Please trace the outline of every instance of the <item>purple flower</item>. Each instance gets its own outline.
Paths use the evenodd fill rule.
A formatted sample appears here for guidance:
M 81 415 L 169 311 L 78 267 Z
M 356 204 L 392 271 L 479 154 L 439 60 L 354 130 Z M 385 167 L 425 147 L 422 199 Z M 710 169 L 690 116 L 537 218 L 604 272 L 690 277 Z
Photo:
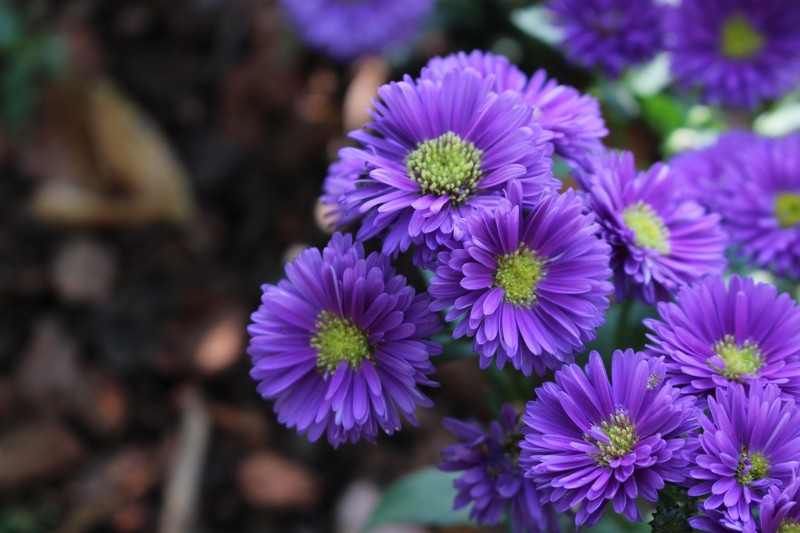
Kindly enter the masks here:
M 800 16 L 800 4 L 783 0 L 695 0 L 682 2 L 670 10 L 666 24 L 667 48 L 671 55 L 671 69 L 679 85 L 689 89 L 699 88 L 702 100 L 708 103 L 747 108 L 752 108 L 762 101 L 779 97 L 794 87 L 800 79 Z
M 781 277 L 800 278 L 800 133 L 778 139 L 766 139 L 756 144 L 738 164 L 729 168 L 724 194 L 718 208 L 723 217 L 723 224 L 740 256 L 748 259 L 751 265 L 771 270 Z
M 621 301 L 629 294 L 650 304 L 667 299 L 681 287 L 709 275 L 720 274 L 727 264 L 725 253 L 726 237 L 720 228 L 719 215 L 709 214 L 696 202 L 680 199 L 674 179 L 667 166 L 658 163 L 646 171 L 637 174 L 632 153 L 626 152 L 619 154 L 610 152 L 596 158 L 591 172 L 578 177 L 582 187 L 587 191 L 587 201 L 602 227 L 601 235 L 612 247 L 611 265 L 614 272 L 616 299 Z
M 708 399 L 710 415 L 698 414 L 703 433 L 698 437 L 703 450 L 695 459 L 696 468 L 691 470 L 691 477 L 697 484 L 689 490 L 689 495 L 705 498 L 700 505 L 708 512 L 722 511 L 730 521 L 747 523 L 752 520 L 752 507 L 757 504 L 770 486 L 786 486 L 794 480 L 800 454 L 800 411 L 794 401 L 782 398 L 779 388 L 773 384 L 763 385 L 755 381 L 748 390 L 738 384 L 716 390 L 716 396 Z
M 370 168 L 369 176 L 357 180 L 355 189 L 344 194 L 343 199 L 349 208 L 358 209 L 365 217 L 358 235 L 360 240 L 382 235 L 384 253 L 391 254 L 408 249 L 412 242 L 430 252 L 423 262 L 430 263 L 435 252 L 450 240 L 462 238 L 456 223 L 477 209 L 484 209 L 496 205 L 511 182 L 521 184 L 524 205 L 533 206 L 544 191 L 561 186 L 551 173 L 551 136 L 530 120 L 530 109 L 512 92 L 498 94 L 492 90 L 494 77 L 482 78 L 475 70 L 448 72 L 439 83 L 423 79 L 415 83 L 410 78 L 381 87 L 368 128 L 350 134 L 365 146 L 365 150 L 343 149 L 345 157 L 361 158 Z
M 493 90 L 497 92 L 512 91 L 521 95 L 523 101 L 532 108 L 534 118 L 546 130 L 553 133 L 554 152 L 573 164 L 583 164 L 588 154 L 602 148 L 601 138 L 608 134 L 597 100 L 591 96 L 583 94 L 573 87 L 558 84 L 556 80 L 548 78 L 546 71 L 539 69 L 530 79 L 505 57 L 476 50 L 468 54 L 461 52 L 443 58 L 439 57 L 433 58 L 422 72 L 423 79 L 441 80 L 447 72 L 469 68 L 475 69 L 483 77 L 494 76 L 495 82 Z
M 509 361 L 526 375 L 535 371 L 541 375 L 549 368 L 557 368 L 565 361 L 572 361 L 573 352 L 583 350 L 583 343 L 596 338 L 595 328 L 603 324 L 611 290 L 608 246 L 596 237 L 597 226 L 583 213 L 584 205 L 572 190 L 564 194 L 548 196 L 526 216 L 515 201 L 504 200 L 494 209 L 480 211 L 466 221 L 463 230 L 465 238 L 450 251 L 440 253 L 438 266 L 429 288 L 433 301 L 430 309 L 439 311 L 453 307 L 446 316 L 447 322 L 462 319 L 455 328 L 453 337 L 472 336 L 474 349 L 481 354 L 480 365 L 486 369 L 495 357 L 499 369 Z
M 562 44 L 570 61 L 588 68 L 599 68 L 609 76 L 616 77 L 626 68 L 648 61 L 659 51 L 663 40 L 661 21 L 665 10 L 662 5 L 652 0 L 550 0 L 546 5 L 556 16 L 556 22 L 563 30 Z
M 733 275 L 727 287 L 723 277 L 709 278 L 695 285 L 683 288 L 678 294 L 675 303 L 658 303 L 658 310 L 662 321 L 646 318 L 645 323 L 654 333 L 647 336 L 655 343 L 649 349 L 665 356 L 668 375 L 676 386 L 683 387 L 684 392 L 704 396 L 713 394 L 716 389 L 729 387 L 732 383 L 749 383 L 757 379 L 764 383 L 775 383 L 785 393 L 800 399 L 800 308 L 788 294 L 779 294 L 774 286 Z
M 449 472 L 464 472 L 454 483 L 457 493 L 453 509 L 460 509 L 472 503 L 469 517 L 479 523 L 493 526 L 498 524 L 508 509 L 514 531 L 521 533 L 561 532 L 557 517 L 550 506 L 540 506 L 538 493 L 532 481 L 525 478 L 517 462 L 519 441 L 521 437 L 519 415 L 512 405 L 504 405 L 500 412 L 499 420 L 491 422 L 487 431 L 476 425 L 449 418 L 444 421 L 445 426 L 464 442 L 452 445 L 442 451 L 444 462 L 438 466 L 441 470 Z
M 800 530 L 800 482 L 795 472 L 794 479 L 786 488 L 782 490 L 775 486 L 770 487 L 768 493 L 762 498 L 759 521 L 761 533 L 795 533 Z
M 356 182 L 359 178 L 368 175 L 367 167 L 362 159 L 349 156 L 345 153 L 341 158 L 329 165 L 328 173 L 323 184 L 323 193 L 320 198 L 321 203 L 329 209 L 326 215 L 332 226 L 339 228 L 346 226 L 359 218 L 359 213 L 355 210 L 348 208 L 342 200 L 345 193 L 352 192 L 356 189 Z
M 732 520 L 728 514 L 717 509 L 709 510 L 698 516 L 693 516 L 688 519 L 689 524 L 695 529 L 712 533 L 729 533 L 733 532 L 752 533 L 758 533 L 756 526 L 756 522 L 752 520 L 752 517 L 746 517 L 745 520 Z
M 719 204 L 722 199 L 721 189 L 725 186 L 725 175 L 730 167 L 738 165 L 738 161 L 746 159 L 749 153 L 763 138 L 750 131 L 729 131 L 722 134 L 713 145 L 691 150 L 678 154 L 669 161 L 669 166 L 675 176 L 676 186 L 681 196 L 699 203 L 711 211 L 716 212 Z
M 585 372 L 578 365 L 569 365 L 556 372 L 555 383 L 548 382 L 536 391 L 536 400 L 528 402 L 523 421 L 520 464 L 526 471 L 525 476 L 534 480 L 542 496 L 542 503 L 552 502 L 559 512 L 578 506 L 576 524 L 591 526 L 600 518 L 608 502 L 613 502 L 614 510 L 632 520 L 642 521 L 636 503 L 637 496 L 655 502 L 666 482 L 683 483 L 697 443 L 692 431 L 697 427 L 695 401 L 692 396 L 683 396 L 664 379 L 665 369 L 662 360 L 629 351 L 616 350 L 612 359 L 612 379 L 610 383 L 600 354 L 592 351 Z
M 280 6 L 308 45 L 341 62 L 349 62 L 363 55 L 402 50 L 412 42 L 433 9 L 434 0 L 410 0 L 402 2 L 387 0 L 280 0 Z
M 259 382 L 258 391 L 263 397 L 276 400 L 274 408 L 280 422 L 308 435 L 309 440 L 316 441 L 324 432 L 332 446 L 364 439 L 373 442 L 379 430 L 391 435 L 401 427 L 400 414 L 413 425 L 415 405 L 430 406 L 432 402 L 417 389 L 419 385 L 435 386 L 427 377 L 434 371 L 429 357 L 441 352 L 440 346 L 425 339 L 440 329 L 437 318 L 427 310 L 429 303 L 426 296 L 416 294 L 402 276 L 396 275 L 386 256 L 375 253 L 365 257 L 363 247 L 349 236 L 336 233 L 323 251 L 307 249 L 292 263 L 286 266 L 286 279 L 275 285 L 263 285 L 262 305 L 252 316 L 252 323 L 248 328 L 251 340 L 248 352 L 252 359 L 251 376 Z

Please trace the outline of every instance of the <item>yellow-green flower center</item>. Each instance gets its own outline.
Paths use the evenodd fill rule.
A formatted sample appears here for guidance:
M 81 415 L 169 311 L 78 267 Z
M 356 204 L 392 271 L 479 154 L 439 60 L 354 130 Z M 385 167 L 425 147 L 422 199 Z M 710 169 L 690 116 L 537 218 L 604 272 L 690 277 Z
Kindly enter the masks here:
M 758 480 L 765 478 L 769 475 L 770 464 L 768 458 L 760 452 L 749 453 L 745 447 L 741 447 L 740 454 L 737 470 L 736 478 L 740 485 L 747 486 Z
M 364 360 L 371 358 L 372 354 L 368 339 L 368 335 L 349 320 L 324 310 L 319 314 L 315 325 L 317 330 L 311 340 L 311 346 L 317 350 L 317 367 L 326 372 L 334 372 L 342 361 L 347 362 L 353 369 L 357 369 Z
M 522 244 L 516 251 L 496 258 L 498 267 L 495 273 L 495 285 L 504 289 L 504 301 L 517 306 L 528 306 L 535 301 L 537 284 L 545 277 L 545 262 L 537 257 L 535 253 Z
M 793 519 L 785 519 L 781 524 L 778 533 L 800 533 L 800 523 Z
M 725 368 L 718 367 L 712 364 L 711 366 L 720 374 L 732 380 L 740 381 L 742 376 L 755 376 L 760 368 L 764 365 L 764 357 L 757 343 L 748 340 L 738 346 L 735 339 L 732 335 L 727 335 L 712 347 L 713 353 L 724 362 Z
M 733 59 L 745 59 L 750 58 L 757 54 L 762 48 L 764 44 L 764 36 L 756 30 L 744 16 L 740 15 L 736 15 L 726 20 L 722 28 L 720 43 L 722 54 L 727 57 Z
M 665 256 L 670 253 L 669 234 L 669 230 L 666 226 L 663 220 L 654 210 L 651 205 L 642 201 L 640 201 L 635 204 L 628 207 L 623 211 L 623 218 L 625 225 L 635 233 L 635 241 L 637 246 L 643 248 L 656 250 Z
M 481 163 L 482 151 L 471 142 L 461 138 L 453 132 L 447 132 L 437 138 L 418 143 L 417 148 L 407 156 L 405 163 L 410 177 L 420 184 L 423 194 L 433 193 L 438 196 L 449 196 L 452 202 L 459 203 L 469 198 L 477 189 L 477 185 L 482 177 Z
M 634 445 L 638 442 L 639 438 L 635 430 L 635 425 L 626 412 L 622 409 L 617 409 L 616 413 L 611 415 L 608 421 L 603 421 L 600 427 L 601 431 L 605 434 L 608 439 L 608 443 L 597 441 L 591 439 L 600 451 L 593 456 L 597 464 L 601 466 L 608 466 L 612 460 L 621 458 L 631 452 Z
M 785 228 L 791 227 L 800 224 L 800 193 L 779 193 L 776 198 L 776 216 L 781 226 Z

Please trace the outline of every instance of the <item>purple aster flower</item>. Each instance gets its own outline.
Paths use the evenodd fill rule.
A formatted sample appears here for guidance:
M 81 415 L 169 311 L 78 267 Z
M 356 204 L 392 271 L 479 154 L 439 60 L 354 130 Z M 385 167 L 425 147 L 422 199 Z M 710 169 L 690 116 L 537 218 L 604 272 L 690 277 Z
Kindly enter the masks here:
M 438 466 L 441 470 L 449 472 L 464 472 L 454 483 L 457 493 L 453 509 L 459 509 L 473 503 L 469 517 L 479 523 L 493 526 L 498 524 L 508 509 L 514 531 L 521 533 L 561 532 L 558 520 L 551 506 L 540 506 L 539 496 L 532 481 L 526 478 L 517 463 L 519 452 L 518 443 L 521 437 L 519 416 L 513 405 L 504 405 L 500 412 L 499 420 L 491 422 L 487 431 L 477 425 L 465 423 L 455 419 L 445 419 L 444 424 L 455 435 L 464 441 L 446 448 L 442 451 L 444 462 Z
M 661 48 L 663 37 L 661 22 L 665 10 L 664 6 L 652 0 L 550 0 L 546 6 L 556 15 L 556 24 L 564 30 L 561 42 L 570 61 L 588 68 L 599 68 L 609 76 L 616 77 L 626 68 L 651 60 Z
M 697 426 L 697 410 L 692 396 L 683 396 L 664 379 L 664 363 L 658 358 L 648 358 L 644 354 L 617 350 L 612 357 L 611 383 L 600 355 L 592 351 L 585 371 L 576 365 L 569 365 L 556 372 L 555 383 L 548 382 L 536 391 L 536 400 L 528 403 L 523 419 L 520 465 L 526 470 L 525 476 L 534 480 L 542 496 L 542 503 L 551 502 L 559 512 L 578 506 L 576 524 L 591 526 L 600 518 L 608 502 L 613 502 L 614 510 L 631 520 L 642 521 L 636 502 L 637 496 L 655 502 L 666 482 L 683 483 L 698 441 L 692 432 Z
M 481 354 L 480 365 L 486 369 L 495 357 L 499 369 L 509 361 L 526 375 L 536 372 L 543 375 L 547 368 L 557 368 L 565 361 L 572 361 L 572 352 L 584 350 L 582 344 L 596 338 L 595 328 L 603 324 L 611 290 L 608 246 L 596 237 L 597 227 L 583 212 L 584 205 L 573 191 L 567 191 L 564 195 L 549 195 L 526 216 L 516 201 L 503 200 L 495 209 L 479 211 L 464 223 L 465 238 L 450 251 L 439 253 L 439 262 L 429 288 L 433 301 L 430 309 L 439 311 L 453 307 L 446 316 L 447 322 L 462 319 L 455 328 L 453 337 L 472 336 L 474 349 Z
M 375 253 L 365 257 L 363 247 L 349 236 L 336 233 L 323 251 L 307 249 L 285 269 L 287 278 L 274 285 L 263 285 L 262 305 L 252 316 L 253 323 L 248 327 L 251 340 L 248 352 L 252 359 L 251 376 L 259 382 L 258 391 L 263 397 L 276 400 L 274 408 L 280 422 L 308 435 L 309 440 L 316 441 L 324 432 L 333 446 L 363 438 L 373 443 L 379 430 L 391 435 L 401 427 L 400 414 L 413 425 L 415 405 L 430 406 L 432 402 L 417 389 L 419 385 L 435 386 L 427 377 L 434 371 L 429 357 L 441 352 L 440 346 L 425 339 L 440 329 L 437 317 L 427 310 L 429 303 L 426 295 L 417 295 L 402 276 L 396 275 L 386 256 Z
M 705 511 L 702 515 L 690 517 L 688 521 L 693 528 L 700 531 L 706 531 L 712 533 L 729 533 L 733 532 L 752 533 L 758 533 L 755 521 L 750 517 L 746 517 L 745 520 L 732 520 L 728 514 L 717 509 Z
M 800 133 L 778 139 L 766 139 L 756 144 L 738 164 L 730 167 L 726 178 L 725 193 L 718 207 L 723 219 L 723 224 L 740 256 L 748 259 L 751 265 L 771 270 L 781 277 L 800 278 Z
M 681 196 L 699 203 L 711 211 L 716 212 L 718 205 L 721 200 L 721 190 L 725 185 L 725 176 L 730 166 L 736 166 L 738 161 L 746 159 L 747 155 L 763 138 L 750 131 L 729 131 L 721 134 L 714 144 L 678 154 L 669 161 L 669 166 L 675 175 L 676 186 Z
M 621 301 L 629 294 L 650 304 L 667 299 L 682 286 L 709 275 L 720 274 L 727 264 L 725 253 L 726 237 L 720 228 L 719 215 L 709 214 L 696 202 L 681 199 L 668 167 L 658 163 L 646 171 L 637 174 L 632 153 L 626 151 L 621 154 L 610 152 L 595 159 L 592 171 L 578 177 L 582 187 L 587 191 L 587 201 L 602 227 L 601 234 L 612 247 L 611 265 L 614 272 L 616 298 Z
M 423 79 L 416 83 L 407 76 L 403 82 L 394 82 L 379 89 L 379 100 L 374 100 L 373 122 L 350 135 L 365 146 L 366 150 L 344 149 L 343 154 L 364 160 L 371 170 L 368 177 L 357 179 L 356 188 L 342 196 L 348 207 L 358 209 L 365 217 L 358 237 L 363 240 L 382 234 L 384 253 L 391 254 L 406 250 L 412 243 L 431 252 L 423 261 L 429 264 L 433 253 L 450 240 L 462 238 L 456 223 L 477 208 L 483 209 L 496 205 L 511 181 L 522 186 L 524 205 L 533 206 L 547 189 L 560 187 L 560 182 L 552 176 L 551 135 L 530 120 L 530 109 L 512 92 L 497 93 L 492 90 L 494 77 L 483 78 L 472 68 L 457 72 L 448 72 L 440 82 Z
M 656 344 L 649 347 L 653 352 L 664 355 L 669 376 L 675 385 L 683 387 L 684 392 L 704 396 L 713 394 L 716 389 L 729 387 L 732 383 L 749 383 L 757 379 L 765 383 L 775 383 L 786 394 L 800 399 L 800 308 L 786 292 L 779 296 L 774 286 L 733 275 L 727 287 L 722 276 L 709 278 L 695 285 L 683 288 L 678 294 L 675 303 L 658 303 L 658 310 L 662 321 L 646 318 L 645 323 L 654 333 L 647 336 Z
M 691 470 L 691 477 L 697 484 L 689 490 L 689 495 L 705 498 L 700 505 L 708 512 L 722 511 L 730 521 L 751 522 L 753 507 L 759 502 L 770 486 L 787 486 L 794 480 L 800 454 L 800 410 L 794 401 L 784 399 L 777 385 L 754 382 L 747 391 L 740 383 L 716 390 L 716 397 L 708 398 L 709 416 L 701 412 L 698 416 L 703 432 L 698 438 L 703 449 L 694 462 L 698 467 Z
M 387 0 L 279 0 L 284 12 L 308 45 L 321 51 L 335 60 L 347 62 L 367 54 L 388 52 L 404 49 L 414 40 L 434 6 L 434 0 L 410 0 L 402 2 Z
M 670 10 L 666 24 L 667 48 L 671 55 L 671 69 L 678 83 L 685 88 L 699 88 L 701 97 L 707 103 L 752 108 L 762 101 L 779 97 L 796 86 L 800 78 L 800 19 L 800 4 L 783 0 L 686 0 Z
M 558 84 L 556 80 L 548 78 L 546 71 L 539 69 L 530 79 L 504 57 L 487 52 L 476 50 L 469 54 L 461 52 L 442 58 L 434 57 L 422 71 L 422 79 L 441 80 L 447 72 L 471 68 L 479 72 L 482 77 L 494 76 L 495 82 L 493 89 L 497 92 L 512 91 L 520 94 L 524 102 L 532 108 L 534 117 L 545 130 L 553 133 L 554 152 L 574 164 L 582 164 L 590 152 L 601 150 L 602 144 L 599 140 L 608 133 L 601 115 L 598 101 L 591 96 L 583 94 L 573 87 Z
M 800 533 L 800 481 L 795 473 L 793 481 L 782 490 L 775 486 L 770 487 L 768 492 L 762 499 L 759 515 L 760 533 Z
M 356 187 L 356 180 L 368 174 L 367 167 L 362 159 L 349 156 L 346 151 L 338 160 L 329 165 L 328 173 L 323 184 L 323 193 L 320 198 L 321 203 L 329 209 L 326 216 L 334 227 L 341 228 L 355 221 L 360 217 L 357 210 L 348 208 L 342 200 L 345 193 L 354 191 Z

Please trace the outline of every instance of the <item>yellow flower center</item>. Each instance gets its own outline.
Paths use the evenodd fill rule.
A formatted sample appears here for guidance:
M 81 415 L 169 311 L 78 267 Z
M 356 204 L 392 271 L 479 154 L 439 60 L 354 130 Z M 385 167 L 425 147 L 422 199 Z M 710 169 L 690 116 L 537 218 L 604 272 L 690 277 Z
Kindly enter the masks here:
M 770 464 L 768 458 L 760 452 L 749 453 L 745 447 L 741 447 L 740 454 L 737 470 L 736 478 L 740 485 L 747 486 L 758 480 L 765 478 L 769 475 Z
M 720 374 L 732 380 L 741 381 L 741 376 L 755 376 L 760 368 L 764 365 L 764 357 L 757 343 L 747 340 L 741 346 L 737 345 L 735 338 L 731 335 L 726 335 L 723 339 L 714 345 L 712 349 L 716 356 L 720 358 L 725 364 L 724 368 L 718 367 L 711 365 Z
M 368 335 L 349 320 L 324 310 L 318 316 L 316 324 L 317 333 L 311 338 L 311 346 L 317 350 L 317 367 L 321 370 L 328 373 L 335 371 L 342 361 L 347 362 L 353 369 L 357 369 L 364 360 L 371 358 L 372 354 L 368 339 Z
M 608 443 L 601 442 L 590 438 L 601 452 L 593 455 L 597 464 L 601 466 L 608 466 L 612 460 L 621 458 L 631 452 L 634 445 L 638 442 L 639 438 L 635 430 L 635 425 L 623 409 L 617 409 L 616 413 L 611 415 L 608 421 L 602 421 L 600 428 L 608 439 Z
M 483 175 L 481 168 L 481 159 L 483 152 L 470 141 L 464 140 L 452 132 L 448 132 L 435 139 L 427 140 L 418 144 L 416 149 L 407 156 L 405 163 L 410 177 L 421 185 L 423 194 L 433 193 L 438 196 L 449 196 L 452 202 L 459 203 L 469 198 L 477 189 L 477 185 Z
M 536 287 L 545 276 L 544 261 L 538 258 L 534 252 L 521 244 L 515 252 L 496 257 L 498 267 L 495 273 L 495 284 L 505 291 L 504 300 L 516 306 L 529 306 L 535 299 Z
M 781 226 L 785 228 L 792 227 L 800 224 L 800 194 L 787 192 L 778 194 L 775 201 L 776 207 L 776 216 Z
M 722 54 L 727 57 L 733 59 L 746 59 L 751 58 L 757 54 L 762 48 L 764 44 L 764 36 L 756 30 L 744 16 L 740 15 L 736 15 L 731 17 L 723 24 L 720 43 Z
M 642 248 L 658 250 L 661 254 L 666 255 L 670 253 L 669 234 L 669 230 L 666 226 L 663 220 L 654 210 L 651 205 L 642 201 L 640 201 L 635 204 L 628 207 L 623 211 L 623 218 L 625 225 L 635 233 L 635 243 Z

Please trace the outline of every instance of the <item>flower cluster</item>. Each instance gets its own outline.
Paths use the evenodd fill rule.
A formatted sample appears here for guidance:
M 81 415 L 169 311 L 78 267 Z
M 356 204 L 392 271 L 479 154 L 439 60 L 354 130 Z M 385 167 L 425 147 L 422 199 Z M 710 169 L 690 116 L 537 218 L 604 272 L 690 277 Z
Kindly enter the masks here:
M 461 442 L 444 448 L 441 470 L 461 473 L 455 480 L 455 509 L 469 507 L 472 520 L 494 526 L 507 517 L 516 532 L 560 532 L 559 514 L 567 515 L 579 526 L 597 524 L 609 505 L 632 521 L 643 520 L 637 500 L 661 503 L 661 495 L 684 491 L 683 508 L 659 507 L 660 524 L 676 519 L 681 530 L 787 533 L 800 530 L 800 406 L 800 308 L 791 294 L 742 274 L 726 275 L 728 253 L 789 282 L 800 277 L 800 134 L 770 140 L 742 130 L 723 135 L 716 144 L 638 171 L 632 153 L 606 150 L 599 141 L 607 132 L 596 100 L 552 79 L 542 69 L 529 76 L 503 56 L 475 51 L 434 58 L 418 73 L 380 87 L 366 127 L 348 134 L 356 146 L 344 147 L 329 168 L 321 199 L 333 227 L 352 227 L 355 235 L 336 233 L 324 249 L 306 249 L 286 269 L 286 279 L 263 287 L 262 304 L 251 318 L 249 351 L 260 395 L 273 401 L 278 420 L 314 441 L 325 435 L 333 446 L 395 433 L 404 420 L 416 425 L 416 408 L 433 404 L 420 388 L 433 386 L 434 358 L 455 345 L 474 356 L 489 381 L 530 380 L 524 414 L 506 404 L 487 428 L 448 418 L 444 423 Z M 712 10 L 722 22 L 691 29 L 691 37 L 721 31 L 743 41 L 721 41 L 722 54 L 740 53 L 742 63 L 778 49 L 766 34 L 774 16 L 772 0 L 759 15 L 746 0 L 699 0 L 669 7 L 663 2 L 637 2 L 639 19 L 632 17 L 631 1 L 550 2 L 565 22 L 572 17 L 593 30 L 592 36 L 575 26 L 573 44 L 585 63 L 615 72 L 661 48 L 661 33 L 644 36 L 642 28 L 698 9 Z M 615 305 L 617 338 L 600 338 L 606 357 L 592 349 L 583 368 L 574 361 L 596 338 Z M 420 294 L 391 265 L 403 253 L 418 270 Z M 769 93 L 752 84 L 745 90 L 735 72 L 727 74 L 733 91 L 751 91 L 754 96 L 730 101 L 747 105 Z M 554 157 L 566 162 L 577 191 L 553 176 Z M 642 325 L 650 329 L 634 350 L 622 345 L 626 333 Z M 651 314 L 634 325 L 625 310 L 634 299 Z M 601 58 L 602 47 L 615 46 L 615 53 Z
M 641 64 L 662 51 L 670 56 L 671 71 L 677 85 L 685 90 L 697 90 L 703 102 L 750 109 L 761 102 L 777 98 L 793 89 L 800 80 L 800 34 L 796 30 L 800 23 L 800 4 L 783 0 L 699 0 L 672 2 L 653 0 L 549 0 L 547 5 L 562 33 L 561 43 L 571 61 L 589 68 L 597 68 L 610 76 L 617 76 L 626 68 Z

